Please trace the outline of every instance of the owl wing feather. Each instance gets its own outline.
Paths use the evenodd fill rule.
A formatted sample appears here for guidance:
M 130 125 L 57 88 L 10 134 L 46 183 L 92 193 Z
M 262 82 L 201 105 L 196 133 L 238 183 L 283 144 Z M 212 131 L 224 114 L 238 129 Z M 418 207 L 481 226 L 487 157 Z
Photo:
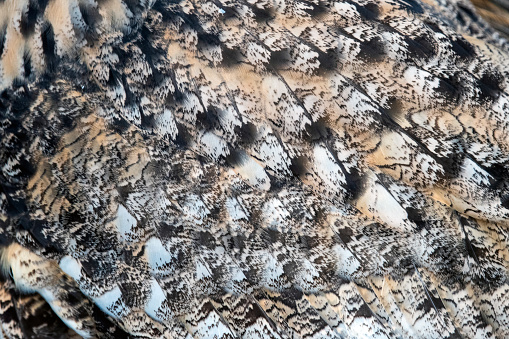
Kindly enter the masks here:
M 509 336 L 508 232 L 509 200 L 508 177 L 509 43 L 479 18 L 469 1 L 352 0 L 346 1 L 291 0 L 137 1 L 3 1 L 3 5 L 1 111 L 0 235 L 2 266 L 7 272 L 1 293 L 2 335 L 15 338 L 22 330 L 21 319 L 12 316 L 14 295 L 21 292 L 57 316 L 75 333 L 83 337 L 268 338 L 457 338 L 462 337 L 501 338 Z

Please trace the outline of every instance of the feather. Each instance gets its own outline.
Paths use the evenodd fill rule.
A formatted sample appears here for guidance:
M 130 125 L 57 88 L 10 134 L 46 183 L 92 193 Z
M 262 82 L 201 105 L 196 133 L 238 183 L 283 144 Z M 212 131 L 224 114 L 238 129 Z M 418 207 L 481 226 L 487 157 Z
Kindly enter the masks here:
M 508 184 L 509 42 L 479 17 L 468 0 L 424 1 L 213 0 L 183 1 L 6 0 L 0 4 L 0 249 L 5 279 L 0 283 L 1 336 L 16 338 L 33 336 L 118 338 L 123 337 L 372 338 L 508 337 L 507 301 L 509 188 Z

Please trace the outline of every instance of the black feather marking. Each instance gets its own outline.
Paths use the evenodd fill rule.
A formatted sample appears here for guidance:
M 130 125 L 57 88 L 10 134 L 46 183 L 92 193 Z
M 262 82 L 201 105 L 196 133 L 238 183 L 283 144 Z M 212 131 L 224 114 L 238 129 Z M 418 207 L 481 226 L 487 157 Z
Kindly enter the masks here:
M 226 46 L 227 45 L 222 44 L 221 46 L 222 54 L 222 60 L 220 64 L 218 65 L 221 67 L 227 67 L 225 68 L 233 67 L 240 64 L 243 60 L 244 58 L 238 49 L 231 49 Z
M 262 22 L 269 21 L 273 19 L 275 15 L 274 8 L 272 7 L 262 8 L 255 5 L 254 5 L 250 7 L 255 17 L 256 21 L 261 23 Z
M 211 106 L 210 105 L 207 109 L 201 112 L 196 115 L 196 126 L 204 130 L 208 130 L 212 129 L 219 124 L 219 121 L 217 111 L 215 107 Z
M 117 133 L 122 135 L 123 134 L 131 127 L 131 125 L 127 120 L 122 117 L 115 117 L 112 119 L 112 123 L 111 126 L 114 132 L 115 131 Z
M 442 180 L 447 181 L 458 176 L 462 169 L 462 165 L 466 157 L 466 154 L 460 151 L 464 148 L 458 146 L 458 151 L 446 157 L 437 157 L 436 159 L 442 166 L 445 171 L 444 178 L 443 176 Z
M 405 9 L 411 12 L 412 13 L 420 14 L 424 13 L 424 9 L 423 8 L 419 2 L 414 0 L 405 0 L 404 2 L 402 1 L 397 2 L 401 5 L 401 8 Z
M 179 123 L 176 123 L 178 132 L 174 142 L 178 147 L 183 148 L 187 148 L 190 144 L 192 140 L 192 136 L 187 130 L 185 126 Z
M 437 93 L 441 94 L 447 102 L 454 103 L 458 101 L 463 90 L 461 83 L 457 77 L 457 76 L 453 75 L 448 79 L 441 78 L 439 81 L 439 85 L 436 89 Z
M 355 317 L 361 317 L 369 319 L 370 318 L 374 315 L 372 311 L 367 304 L 363 301 L 362 305 L 360 306 L 355 315 Z
M 210 250 L 215 249 L 216 245 L 215 239 L 213 235 L 206 231 L 202 231 L 197 233 L 197 244 L 205 248 L 212 249 Z
M 228 155 L 226 157 L 226 163 L 232 167 L 235 167 L 241 165 L 245 161 L 246 155 L 244 151 L 243 150 L 235 149 L 231 148 Z
M 460 221 L 464 235 L 465 247 L 467 251 L 467 254 L 474 259 L 477 264 L 479 264 L 479 260 L 473 247 L 471 242 L 465 229 L 465 225 L 466 226 L 470 225 L 467 219 L 463 217 L 460 217 Z
M 40 13 L 44 13 L 45 10 L 50 0 L 31 0 L 30 3 L 36 7 Z
M 435 32 L 438 33 L 443 34 L 443 32 L 440 28 L 437 23 L 433 22 L 428 20 L 429 21 L 425 21 L 425 24 L 431 29 Z
M 39 9 L 37 5 L 34 1 L 30 1 L 27 12 L 24 12 L 21 17 L 20 27 L 20 31 L 23 36 L 27 37 L 33 34 L 35 29 L 35 25 L 37 20 L 38 12 L 39 14 Z
M 466 14 L 473 22 L 477 22 L 478 20 L 478 18 L 476 14 L 469 8 L 459 3 L 457 5 L 460 12 L 462 12 Z
M 493 101 L 497 99 L 502 91 L 502 85 L 504 77 L 497 71 L 493 70 L 493 71 L 485 73 L 482 77 L 478 82 L 481 91 L 479 95 L 481 100 L 486 101 Z
M 392 97 L 388 99 L 387 103 L 387 107 L 384 111 L 390 116 L 392 120 L 397 121 L 399 116 L 402 114 L 403 102 L 399 98 L 395 97 Z
M 421 59 L 428 59 L 434 56 L 436 52 L 435 48 L 433 38 L 425 34 L 424 34 L 412 39 L 406 35 L 405 41 L 408 45 L 408 49 L 412 58 Z
M 365 177 L 357 169 L 351 168 L 349 173 L 341 163 L 341 168 L 345 176 L 346 183 L 346 187 L 348 191 L 349 195 L 349 201 L 355 201 L 364 193 L 365 185 Z
M 141 121 L 139 126 L 143 128 L 145 130 L 151 130 L 156 127 L 157 123 L 154 114 L 149 114 L 145 113 L 145 112 L 141 106 L 139 106 L 140 115 L 141 117 Z
M 5 26 L 0 29 L 0 56 L 2 55 L 5 47 L 6 33 L 6 28 Z
M 415 208 L 411 207 L 407 207 L 406 210 L 408 216 L 408 220 L 412 221 L 417 227 L 416 230 L 418 232 L 422 230 L 422 229 L 426 227 L 426 223 L 423 219 L 422 214 L 421 216 L 421 211 Z
M 367 61 L 371 62 L 375 62 L 382 61 L 384 58 L 385 54 L 383 41 L 379 37 L 375 37 L 367 41 L 360 43 L 360 48 L 359 57 Z
M 298 156 L 296 157 L 291 159 L 291 162 L 290 169 L 295 177 L 300 177 L 305 175 L 309 172 L 310 164 L 308 159 L 304 156 Z
M 339 58 L 339 51 L 336 49 L 331 49 L 326 52 L 320 51 L 322 50 L 317 50 L 318 54 L 319 54 L 318 59 L 319 63 L 318 76 L 332 72 L 335 72 L 341 69 L 341 66 Z
M 269 66 L 274 69 L 276 70 L 280 70 L 288 68 L 288 64 L 289 65 L 291 61 L 290 50 L 288 47 L 287 49 L 283 49 L 278 51 L 271 51 L 269 62 Z
M 365 19 L 369 21 L 373 21 L 377 19 L 378 19 L 380 12 L 378 5 L 375 4 L 377 3 L 367 3 L 366 5 L 362 6 L 355 2 L 348 2 L 353 5 L 354 5 L 361 16 Z
M 453 40 L 451 39 L 450 43 L 451 43 L 453 50 L 459 58 L 464 59 L 470 59 L 476 56 L 475 48 L 473 47 L 474 46 L 462 38 L 457 38 L 459 39 Z
M 54 32 L 52 26 L 48 23 L 42 33 L 41 40 L 42 40 L 43 50 L 47 67 L 46 67 L 49 72 L 53 71 L 56 65 L 57 61 L 55 47 Z
M 85 39 L 89 42 L 94 42 L 97 38 L 97 34 L 95 28 L 97 24 L 101 20 L 101 16 L 97 7 L 92 6 L 88 6 L 84 3 L 79 3 L 79 8 L 82 18 L 84 22 L 87 26 L 85 32 Z
M 23 60 L 24 77 L 27 78 L 29 78 L 32 73 L 32 68 L 30 55 L 28 53 L 24 53 Z
M 97 22 L 101 21 L 101 17 L 100 15 L 97 7 L 92 6 L 88 6 L 84 3 L 80 3 L 79 5 L 79 9 L 82 16 L 82 18 L 86 25 L 90 28 L 94 28 Z
M 307 140 L 315 142 L 322 139 L 327 139 L 329 135 L 329 125 L 326 119 L 322 118 L 321 118 L 316 121 L 311 122 L 313 123 L 307 124 L 305 126 Z
M 505 195 L 504 194 L 501 198 L 501 206 L 502 206 L 507 209 L 509 209 L 509 194 Z
M 244 146 L 248 146 L 250 145 L 256 140 L 258 132 L 257 131 L 256 125 L 250 122 L 246 122 L 248 123 L 245 123 L 241 126 L 236 126 L 235 128 L 235 132 L 238 137 L 238 143 Z

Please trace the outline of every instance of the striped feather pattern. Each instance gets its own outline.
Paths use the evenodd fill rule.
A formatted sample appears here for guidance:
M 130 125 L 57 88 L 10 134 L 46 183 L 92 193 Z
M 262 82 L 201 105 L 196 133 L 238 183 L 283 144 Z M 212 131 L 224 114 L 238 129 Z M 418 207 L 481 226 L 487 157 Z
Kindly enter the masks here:
M 478 17 L 470 2 L 459 0 L 429 1 L 209 0 L 188 1 L 78 0 L 20 1 L 6 0 L 0 4 L 0 89 L 0 249 L 5 276 L 0 291 L 2 337 L 17 338 L 51 332 L 64 337 L 135 338 L 501 338 L 509 336 L 508 297 L 509 137 L 509 43 Z M 28 317 L 47 317 L 48 323 L 26 325 Z

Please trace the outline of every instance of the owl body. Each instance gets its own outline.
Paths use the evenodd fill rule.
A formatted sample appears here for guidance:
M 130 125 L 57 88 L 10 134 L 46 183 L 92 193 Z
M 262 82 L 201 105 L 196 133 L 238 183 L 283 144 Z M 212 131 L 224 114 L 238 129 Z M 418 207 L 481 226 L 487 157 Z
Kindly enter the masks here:
M 468 1 L 351 0 L 347 1 L 289 0 L 144 1 L 94 0 L 6 1 L 2 2 L 2 33 L 0 117 L 0 254 L 4 273 L 0 293 L 2 337 L 169 338 L 501 338 L 509 336 L 508 299 L 509 129 L 509 42 L 487 25 Z

